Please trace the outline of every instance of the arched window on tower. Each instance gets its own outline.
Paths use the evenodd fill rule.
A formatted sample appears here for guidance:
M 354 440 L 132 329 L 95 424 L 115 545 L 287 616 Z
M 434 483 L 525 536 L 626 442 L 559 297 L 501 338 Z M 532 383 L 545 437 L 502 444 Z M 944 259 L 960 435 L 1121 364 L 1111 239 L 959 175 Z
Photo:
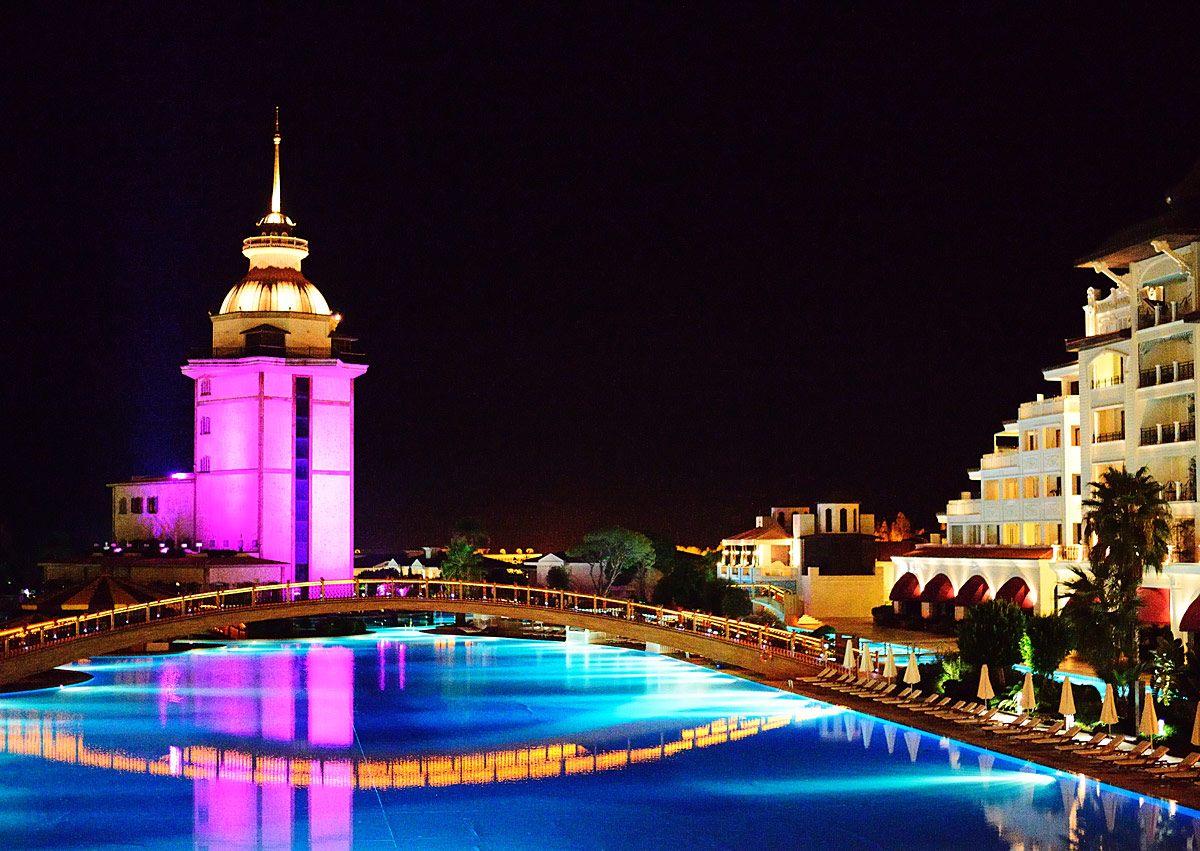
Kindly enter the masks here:
M 202 378 L 199 382 L 199 396 L 206 396 L 211 395 L 211 378 Z
M 198 472 L 203 473 L 207 473 L 211 471 L 211 461 L 210 456 L 205 455 L 200 458 L 198 466 Z
M 839 515 L 839 520 L 840 532 L 844 533 L 848 531 L 848 513 L 846 508 L 841 508 Z
M 827 508 L 825 514 L 825 527 L 824 531 L 828 533 L 833 531 L 833 514 L 831 508 Z
M 200 422 L 200 433 L 206 435 L 211 433 L 211 419 L 207 416 L 202 416 Z

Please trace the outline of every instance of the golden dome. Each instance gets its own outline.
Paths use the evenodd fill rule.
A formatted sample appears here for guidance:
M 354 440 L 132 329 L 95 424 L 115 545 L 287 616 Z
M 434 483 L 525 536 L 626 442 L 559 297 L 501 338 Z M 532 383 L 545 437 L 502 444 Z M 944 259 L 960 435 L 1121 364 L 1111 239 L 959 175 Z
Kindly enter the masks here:
M 252 267 L 246 276 L 233 287 L 226 296 L 219 310 L 220 314 L 243 312 L 292 312 L 323 315 L 332 315 L 323 294 L 297 269 L 269 266 L 265 267 Z

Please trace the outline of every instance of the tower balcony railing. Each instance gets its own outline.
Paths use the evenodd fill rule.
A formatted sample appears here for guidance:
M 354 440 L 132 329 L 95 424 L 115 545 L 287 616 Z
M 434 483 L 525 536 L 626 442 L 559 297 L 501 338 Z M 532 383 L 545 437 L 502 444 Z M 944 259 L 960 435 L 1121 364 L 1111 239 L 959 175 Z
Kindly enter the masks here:
M 1148 387 L 1192 379 L 1194 375 L 1194 361 L 1175 361 L 1170 363 L 1154 365 L 1139 372 L 1139 387 Z
M 1100 389 L 1123 384 L 1124 380 L 1123 373 L 1106 377 L 1094 379 L 1090 381 L 1090 386 L 1092 390 Z
M 1145 446 L 1175 443 L 1195 440 L 1195 422 L 1182 422 L 1176 421 L 1157 424 L 1141 428 L 1140 445 Z
M 357 362 L 363 358 L 364 354 L 327 346 L 276 346 L 256 344 L 254 345 L 227 347 L 195 347 L 189 350 L 188 358 L 192 360 L 221 359 L 231 359 L 251 357 L 272 357 L 296 359 L 336 359 Z
M 1123 427 L 1118 430 L 1105 432 L 1097 432 L 1093 434 L 1093 443 L 1104 443 L 1117 441 L 1125 439 L 1125 432 Z

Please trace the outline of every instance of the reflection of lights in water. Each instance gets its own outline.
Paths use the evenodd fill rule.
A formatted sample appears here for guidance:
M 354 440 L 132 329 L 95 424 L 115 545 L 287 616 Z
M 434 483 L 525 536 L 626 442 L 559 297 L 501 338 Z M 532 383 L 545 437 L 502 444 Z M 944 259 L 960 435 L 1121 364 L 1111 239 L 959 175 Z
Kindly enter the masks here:
M 668 758 L 678 753 L 741 740 L 762 732 L 784 727 L 804 717 L 800 711 L 794 715 L 719 718 L 707 724 L 681 730 L 677 739 L 645 747 L 592 751 L 571 742 L 499 751 L 390 760 L 321 759 L 251 754 L 243 751 L 202 746 L 182 747 L 170 746 L 165 756 L 152 758 L 86 745 L 81 735 L 64 730 L 67 715 L 0 712 L 0 753 L 37 757 L 56 762 L 117 771 L 196 780 L 225 780 L 234 782 L 301 787 L 326 786 L 385 789 L 473 785 L 592 773 Z

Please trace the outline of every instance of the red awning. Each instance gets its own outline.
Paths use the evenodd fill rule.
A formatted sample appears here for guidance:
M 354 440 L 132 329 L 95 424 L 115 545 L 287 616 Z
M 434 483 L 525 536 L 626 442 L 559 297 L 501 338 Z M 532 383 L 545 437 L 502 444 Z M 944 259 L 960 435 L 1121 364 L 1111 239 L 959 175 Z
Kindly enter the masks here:
M 954 600 L 955 606 L 973 606 L 990 599 L 990 590 L 986 581 L 982 576 L 975 575 L 971 577 L 960 589 Z
M 1033 605 L 1030 588 L 1024 579 L 1020 577 L 1012 577 L 1003 584 L 994 596 L 998 600 L 1008 600 L 1023 609 L 1032 609 Z
M 921 590 L 919 581 L 915 574 L 910 572 L 903 575 L 896 581 L 891 591 L 889 599 L 893 601 L 914 601 L 919 599 Z
M 943 574 L 939 574 L 927 583 L 920 596 L 921 602 L 941 602 L 953 600 L 955 595 L 951 581 Z
M 1143 625 L 1152 626 L 1170 626 L 1170 589 L 1140 587 L 1137 592 L 1143 604 L 1138 611 L 1139 620 Z
M 1180 622 L 1180 630 L 1187 632 L 1200 632 L 1200 596 L 1189 605 Z

